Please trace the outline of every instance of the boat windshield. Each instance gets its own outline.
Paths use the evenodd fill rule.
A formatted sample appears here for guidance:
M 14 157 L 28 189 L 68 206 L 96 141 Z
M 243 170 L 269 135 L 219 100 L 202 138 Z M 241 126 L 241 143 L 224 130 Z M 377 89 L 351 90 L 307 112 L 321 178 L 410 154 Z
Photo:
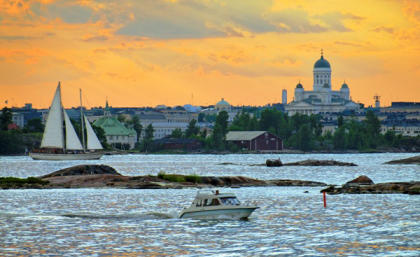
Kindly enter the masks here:
M 224 205 L 240 205 L 240 201 L 235 197 L 224 197 L 220 198 L 220 199 Z

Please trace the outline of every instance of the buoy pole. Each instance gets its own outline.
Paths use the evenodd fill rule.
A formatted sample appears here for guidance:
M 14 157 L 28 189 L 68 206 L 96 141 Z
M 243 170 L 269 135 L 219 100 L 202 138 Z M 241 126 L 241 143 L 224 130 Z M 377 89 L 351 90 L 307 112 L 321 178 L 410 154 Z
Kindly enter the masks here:
M 323 200 L 324 208 L 328 207 L 327 206 L 326 201 L 326 192 L 323 192 Z

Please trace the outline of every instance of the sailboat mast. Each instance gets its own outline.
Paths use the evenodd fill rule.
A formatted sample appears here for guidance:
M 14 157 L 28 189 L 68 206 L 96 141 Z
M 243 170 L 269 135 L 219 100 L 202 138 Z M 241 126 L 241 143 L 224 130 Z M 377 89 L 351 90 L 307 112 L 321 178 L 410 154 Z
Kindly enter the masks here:
M 84 118 L 82 108 L 83 108 L 82 101 L 82 93 L 81 89 L 79 89 L 80 91 L 80 107 L 81 121 L 82 137 L 82 141 L 83 151 L 87 150 L 86 149 L 85 138 L 84 121 Z
M 64 117 L 64 108 L 62 104 L 61 89 L 61 84 L 60 80 L 58 85 L 59 91 L 59 99 L 61 111 L 60 113 L 61 117 L 60 122 L 61 122 L 60 126 L 63 132 L 64 130 L 65 132 Z M 65 133 L 62 133 L 62 137 L 63 153 L 67 152 L 66 151 L 66 144 Z

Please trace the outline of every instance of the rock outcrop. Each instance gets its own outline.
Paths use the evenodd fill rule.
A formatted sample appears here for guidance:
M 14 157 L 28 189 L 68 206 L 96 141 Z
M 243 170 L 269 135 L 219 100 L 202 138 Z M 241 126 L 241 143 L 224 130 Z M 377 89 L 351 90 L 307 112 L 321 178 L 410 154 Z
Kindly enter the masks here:
M 398 160 L 394 160 L 384 163 L 387 164 L 415 164 L 420 165 L 420 155 L 416 156 L 408 158 Z
M 13 184 L 13 188 L 99 188 L 103 187 L 124 188 L 147 189 L 157 189 L 203 187 L 227 187 L 280 186 L 327 186 L 324 183 L 312 181 L 290 180 L 261 180 L 240 176 L 203 176 L 191 175 L 169 174 L 160 174 L 157 176 L 124 176 L 120 174 L 111 167 L 104 165 L 78 165 L 51 173 L 40 178 L 35 178 L 38 184 L 20 183 Z M 9 178 L 7 181 L 14 181 Z M 5 186 L 2 188 L 12 188 Z
M 405 194 L 420 194 L 420 181 L 404 182 L 394 182 L 382 183 L 374 184 L 372 180 L 366 176 L 361 176 L 353 180 L 349 181 L 340 187 L 330 186 L 320 191 L 325 192 L 329 194 L 343 194 L 341 193 L 350 194 L 392 194 L 396 193 Z
M 279 167 L 283 165 L 281 161 L 279 160 L 281 159 L 277 159 L 271 160 L 272 159 L 267 159 L 266 162 L 266 166 L 269 167 Z
M 41 177 L 41 178 L 45 178 L 61 176 L 65 176 L 84 175 L 93 175 L 102 174 L 117 175 L 121 175 L 113 168 L 109 166 L 105 165 L 76 165 L 78 166 L 74 166 L 56 171 L 47 175 Z
M 282 165 L 287 166 L 357 166 L 357 165 L 353 163 L 341 162 L 333 160 L 313 160 L 309 159 L 307 160 L 289 163 L 285 163 Z
M 366 185 L 371 185 L 375 183 L 368 177 L 363 175 L 362 175 L 353 180 L 346 182 L 344 186 L 349 186 Z

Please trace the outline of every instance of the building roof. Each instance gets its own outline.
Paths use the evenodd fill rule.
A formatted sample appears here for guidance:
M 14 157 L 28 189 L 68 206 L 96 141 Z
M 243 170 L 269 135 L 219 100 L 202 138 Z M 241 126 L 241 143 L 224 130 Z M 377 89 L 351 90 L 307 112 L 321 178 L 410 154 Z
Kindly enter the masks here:
M 344 88 L 348 88 L 348 85 L 344 82 L 341 87 L 343 89 Z
M 303 88 L 302 84 L 299 82 L 296 86 L 296 88 Z
M 266 133 L 266 131 L 230 131 L 226 136 L 226 140 L 228 141 L 251 140 L 261 135 L 262 134 Z
M 93 125 L 101 127 L 105 131 L 105 135 L 109 136 L 110 135 L 134 136 L 136 133 L 133 129 L 129 129 L 127 128 L 119 121 L 114 117 L 102 117 L 94 122 Z
M 230 106 L 230 104 L 226 101 L 225 101 L 223 97 L 220 102 L 219 100 L 219 102 L 215 105 L 218 106 L 222 105 L 226 106 Z
M 331 68 L 330 65 L 330 63 L 325 59 L 324 58 L 322 54 L 321 57 L 319 60 L 318 59 L 314 65 L 314 68 Z

